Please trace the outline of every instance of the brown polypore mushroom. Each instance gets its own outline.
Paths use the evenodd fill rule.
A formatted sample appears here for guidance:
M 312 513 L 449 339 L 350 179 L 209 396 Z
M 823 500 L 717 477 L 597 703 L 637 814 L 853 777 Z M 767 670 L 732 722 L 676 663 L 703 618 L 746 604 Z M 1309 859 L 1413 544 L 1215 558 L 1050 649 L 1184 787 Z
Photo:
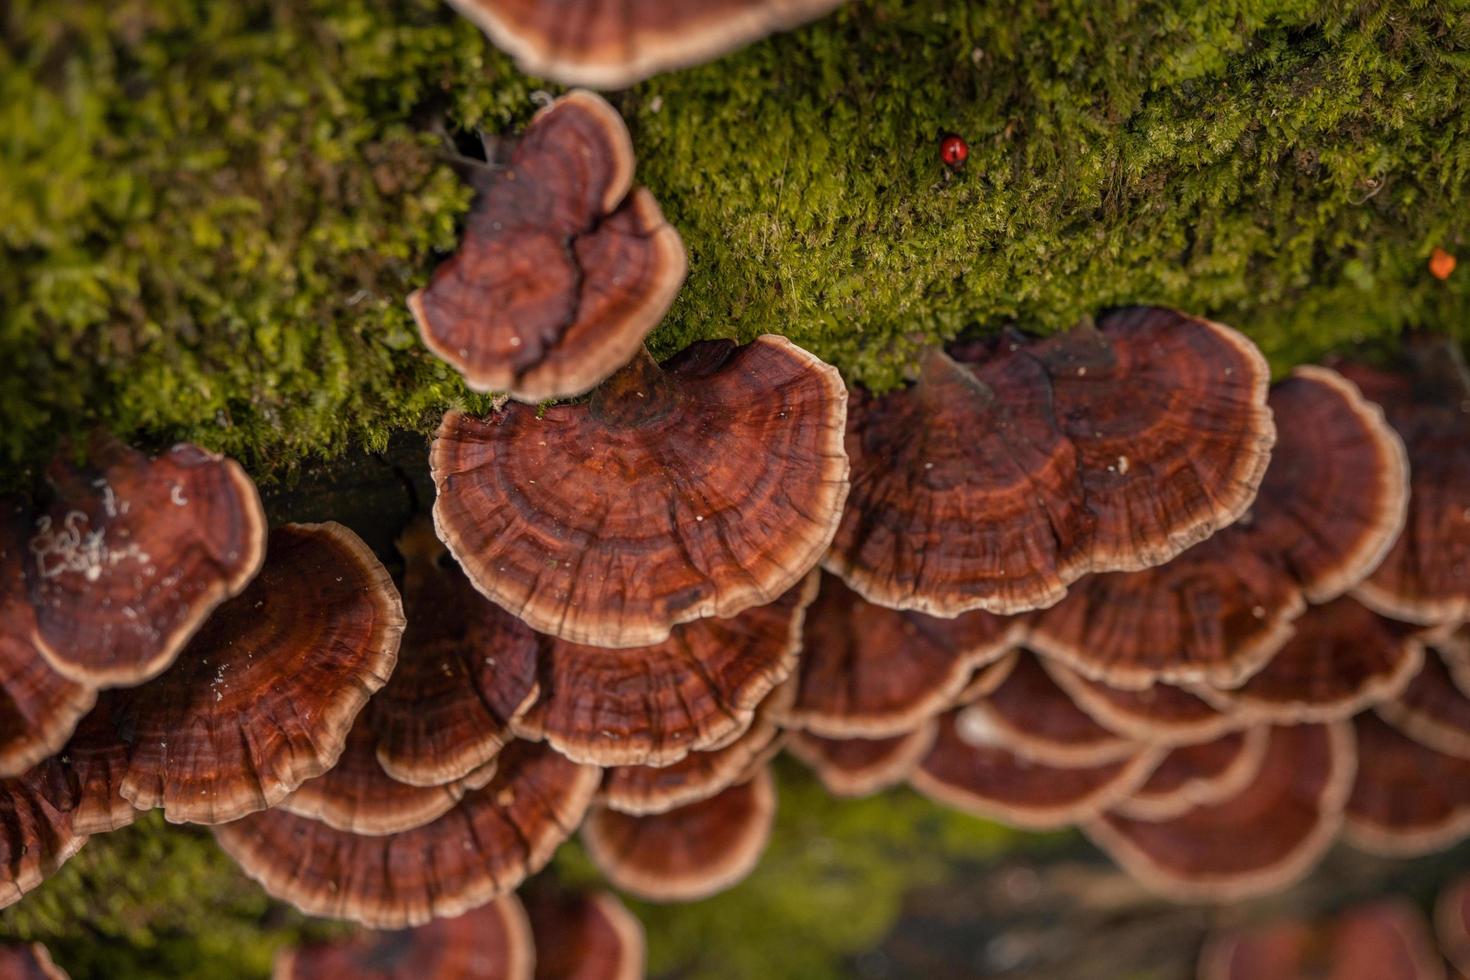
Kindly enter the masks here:
M 557 4 L 532 0 L 448 0 L 453 7 L 484 30 L 496 46 L 513 56 L 524 73 L 548 78 L 564 85 L 586 85 L 603 89 L 622 89 L 660 72 L 704 63 L 775 32 L 794 28 L 837 7 L 843 0 L 685 0 L 676 4 L 658 0 L 566 0 Z
M 1470 760 L 1440 753 L 1398 732 L 1371 712 L 1357 716 L 1354 722 L 1359 756 L 1358 771 L 1346 811 L 1344 834 L 1359 849 L 1392 856 L 1415 856 L 1441 850 L 1470 834 Z
M 1022 652 L 1019 648 L 1009 652 L 999 659 L 975 670 L 966 684 L 958 693 L 948 707 L 964 706 L 991 694 L 1003 684 L 1019 661 Z
M 1115 806 L 1114 812 L 1139 819 L 1158 821 L 1178 816 L 1197 806 L 1208 805 L 1234 796 L 1254 780 L 1264 760 L 1269 734 L 1264 726 L 1227 734 L 1207 742 L 1177 746 L 1170 751 L 1145 782 L 1132 795 Z
M 1436 899 L 1434 913 L 1434 926 L 1439 948 L 1460 974 L 1470 974 L 1470 878 L 1459 877 L 1442 888 Z
M 835 370 L 781 337 L 764 336 L 740 348 L 728 342 L 698 343 L 659 367 L 645 353 L 596 390 L 586 403 L 537 409 L 513 404 L 482 421 L 452 411 L 443 418 L 430 459 L 438 493 L 434 513 L 437 530 L 477 588 L 536 629 L 573 643 L 626 648 L 662 642 L 674 625 L 712 616 L 728 617 L 777 598 L 804 578 L 831 541 L 847 490 L 847 461 L 841 445 L 847 393 Z
M 7 945 L 0 948 L 0 977 L 4 980 L 69 980 L 69 975 L 54 963 L 48 949 L 42 943 L 33 943 L 26 945 Z
M 307 914 L 350 919 L 374 928 L 401 928 L 423 923 L 434 917 L 459 915 L 517 887 L 525 877 L 540 869 L 582 820 L 598 783 L 598 769 L 573 763 L 544 746 L 514 741 L 499 755 L 495 777 L 485 787 L 470 792 L 444 816 L 417 828 L 386 836 L 361 836 L 274 808 L 213 829 L 217 839 L 230 856 L 271 895 L 291 903 Z
M 525 738 L 544 739 L 573 760 L 605 766 L 668 766 L 692 752 L 717 749 L 732 742 L 751 725 L 757 706 L 796 666 L 803 612 L 816 590 L 814 574 L 769 605 L 754 607 L 727 619 L 709 618 L 677 626 L 664 641 L 638 649 L 606 649 L 547 638 L 542 648 L 538 701 L 515 725 L 516 732 Z
M 977 671 L 1005 656 L 1019 639 L 1021 623 L 980 611 L 945 620 L 920 613 L 895 610 L 867 602 L 835 576 L 824 573 L 817 599 L 808 610 L 803 631 L 800 677 L 795 702 L 784 718 L 785 724 L 831 738 L 878 738 L 903 734 L 951 705 Z
M 1440 656 L 1431 653 L 1424 656 L 1420 670 L 1397 697 L 1378 704 L 1374 709 L 1386 721 L 1413 739 L 1440 752 L 1470 760 L 1470 698 L 1457 684 L 1454 676 Z
M 881 739 L 830 739 L 800 731 L 789 733 L 787 749 L 812 770 L 830 794 L 841 797 L 860 797 L 870 795 L 899 784 L 913 775 L 922 760 L 930 752 L 938 733 L 938 720 L 930 718 L 910 733 Z
M 1326 724 L 1271 728 L 1265 757 L 1254 779 L 1243 790 L 1227 799 L 1196 807 L 1166 820 L 1150 821 L 1109 813 L 1084 825 L 1087 835 L 1136 879 L 1159 893 L 1180 900 L 1231 901 L 1280 889 L 1303 875 L 1325 852 L 1339 828 L 1356 767 L 1352 729 L 1345 721 Z
M 1022 654 L 1004 682 L 992 694 L 962 708 L 955 722 L 962 734 L 984 732 L 983 741 L 1008 748 L 1023 758 L 1045 765 L 1063 768 L 1088 768 L 1126 759 L 1136 754 L 1137 743 L 1101 725 L 1075 704 L 1068 694 L 1053 681 L 1034 655 Z
M 265 545 L 265 521 L 256 486 L 235 462 L 184 443 L 154 460 L 114 440 L 94 439 L 86 465 L 74 466 L 64 454 L 49 466 L 50 501 L 35 515 L 24 563 L 27 593 L 36 618 L 33 638 L 39 650 L 57 672 L 80 684 L 97 687 L 138 684 L 165 669 L 215 606 L 240 591 L 260 567 Z
M 934 800 L 967 813 L 1029 829 L 1054 829 L 1093 817 L 1133 792 L 1148 776 L 1164 754 L 1162 749 L 1141 747 L 1132 757 L 1089 767 L 1056 767 L 1034 762 L 988 740 L 989 732 L 967 730 L 958 723 L 958 711 L 939 716 L 936 740 L 909 781 L 915 789 Z
M 1470 511 L 1463 488 L 1470 484 L 1470 379 L 1458 344 L 1423 344 L 1412 370 L 1389 372 L 1358 365 L 1343 365 L 1340 369 L 1382 408 L 1405 443 L 1412 468 L 1411 492 L 1405 529 L 1376 571 L 1357 587 L 1356 595 L 1374 609 L 1394 618 L 1424 624 L 1453 622 L 1470 619 Z
M 1201 952 L 1198 980 L 1298 980 L 1309 977 L 1339 980 L 1443 980 L 1445 974 L 1421 912 L 1406 902 L 1389 900 L 1348 909 L 1323 922 L 1310 924 L 1291 920 L 1208 940 Z
M 640 980 L 644 977 L 645 941 L 642 925 L 617 897 L 607 892 L 577 894 L 536 888 L 524 897 L 536 943 L 537 959 L 535 975 L 539 980 Z
M 853 490 L 826 565 L 871 602 L 948 617 L 974 608 L 1009 614 L 1050 605 L 1083 573 L 1144 568 L 1165 561 L 1237 518 L 1253 500 L 1274 439 L 1270 412 L 1264 407 L 1268 367 L 1252 343 L 1227 327 L 1163 309 L 1138 308 L 1107 315 L 1098 324 L 1032 343 L 1011 336 L 956 352 L 964 364 L 936 350 L 925 360 L 917 385 L 878 398 L 855 392 L 849 414 L 847 448 L 853 467 Z
M 408 621 L 394 674 L 375 697 L 369 722 L 377 739 L 377 761 L 394 780 L 419 786 L 433 786 L 456 782 L 485 767 L 510 738 L 510 721 L 521 716 L 535 699 L 539 639 L 529 627 L 477 593 L 435 536 L 429 521 L 413 523 L 397 543 L 406 563 L 402 593 Z
M 1421 669 L 1424 653 L 1422 644 L 1407 628 L 1379 616 L 1351 598 L 1342 597 L 1321 606 L 1311 607 L 1294 623 L 1295 634 L 1263 668 L 1235 689 L 1201 690 L 1205 697 L 1226 713 L 1245 714 L 1255 721 L 1282 723 L 1324 721 L 1350 717 L 1361 709 L 1399 695 Z
M 75 830 L 67 801 L 58 806 L 53 784 L 47 778 L 28 775 L 0 780 L 0 909 L 13 904 L 55 872 L 81 848 L 88 838 Z
M 272 980 L 504 980 L 532 980 L 537 954 L 526 912 L 517 896 L 508 894 L 459 916 L 435 919 L 411 929 L 379 933 L 364 931 L 348 938 L 285 949 L 276 958 Z
M 399 596 L 386 570 L 354 533 L 337 523 L 285 525 L 270 533 L 268 558 L 259 575 L 242 594 L 216 610 L 171 669 L 142 687 L 103 694 L 117 741 L 127 745 L 127 770 L 120 793 L 138 809 L 163 808 L 167 820 L 217 824 L 276 804 L 305 781 L 334 766 L 358 712 L 393 670 L 404 622 Z
M 1042 658 L 1041 662 L 1057 685 L 1069 695 L 1074 703 L 1106 728 L 1135 740 L 1162 745 L 1189 745 L 1212 740 L 1245 726 L 1250 720 L 1236 714 L 1222 712 L 1188 689 L 1166 684 L 1153 684 L 1139 690 L 1117 689 L 1085 677 L 1050 658 Z
M 1378 410 L 1337 374 L 1318 368 L 1301 368 L 1271 390 L 1270 403 L 1281 422 L 1276 445 L 1257 498 L 1241 521 L 1161 567 L 1141 572 L 1095 576 L 1080 583 L 1060 603 L 1036 617 L 1029 643 L 1088 677 L 1119 688 L 1142 689 L 1156 682 L 1234 687 L 1261 668 L 1290 637 L 1290 623 L 1312 602 L 1327 602 L 1361 580 L 1380 560 L 1403 522 L 1406 476 L 1402 447 Z
M 659 902 L 692 901 L 723 891 L 746 877 L 756 866 L 769 838 L 776 807 L 775 785 L 767 769 L 762 768 L 750 779 L 705 800 L 657 815 L 633 816 L 606 809 L 593 810 L 581 833 L 589 856 L 613 885 L 642 899 Z
M 408 303 L 427 346 L 464 375 L 468 386 L 477 391 L 503 391 L 530 403 L 585 393 L 634 357 L 676 296 L 687 267 L 681 240 L 646 189 L 632 187 L 634 159 L 630 137 L 620 115 L 598 95 L 576 90 L 538 113 L 520 139 L 506 167 L 486 178 L 456 255 L 437 268 L 429 285 L 409 296 Z

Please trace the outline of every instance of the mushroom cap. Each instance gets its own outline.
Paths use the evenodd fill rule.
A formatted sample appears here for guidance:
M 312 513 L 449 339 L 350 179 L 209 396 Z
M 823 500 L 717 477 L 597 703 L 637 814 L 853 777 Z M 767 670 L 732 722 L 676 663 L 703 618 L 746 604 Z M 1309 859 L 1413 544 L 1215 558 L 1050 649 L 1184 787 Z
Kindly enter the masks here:
M 1069 695 L 1073 702 L 1104 727 L 1132 739 L 1158 745 L 1189 745 L 1214 740 L 1246 725 L 1249 721 L 1241 715 L 1220 711 L 1190 689 L 1166 684 L 1153 684 L 1139 690 L 1118 689 L 1087 678 L 1055 660 L 1043 657 L 1040 662 L 1059 687 Z
M 7 980 L 69 980 L 69 975 L 54 963 L 48 949 L 42 943 L 22 944 L 0 946 L 0 976 Z
M 236 462 L 183 443 L 154 460 L 112 439 L 94 439 L 88 463 L 76 467 L 62 454 L 46 471 L 52 499 L 37 515 L 27 544 L 25 567 L 28 595 L 36 617 L 34 641 L 56 672 L 80 684 L 97 687 L 139 684 L 165 670 L 216 605 L 239 592 L 259 570 L 265 548 L 265 518 L 255 485 Z
M 1420 670 L 1397 697 L 1376 705 L 1376 713 L 1394 727 L 1415 740 L 1440 752 L 1470 760 L 1470 699 L 1456 683 L 1444 660 L 1439 655 L 1424 655 Z
M 606 649 L 547 638 L 542 649 L 539 700 L 514 726 L 522 737 L 543 739 L 573 760 L 606 766 L 668 766 L 694 752 L 707 751 L 729 744 L 749 727 L 760 702 L 795 669 L 804 610 L 816 590 L 814 575 L 769 605 L 754 607 L 728 619 L 708 618 L 675 627 L 668 639 L 638 649 Z
M 1470 619 L 1470 507 L 1466 506 L 1464 487 L 1470 484 L 1470 390 L 1462 376 L 1451 377 L 1447 383 L 1423 370 L 1413 373 L 1384 371 L 1360 365 L 1339 365 L 1339 370 L 1382 407 L 1390 423 L 1403 439 L 1411 466 L 1411 491 L 1405 528 L 1376 570 L 1355 588 L 1355 595 L 1370 607 L 1392 618 L 1423 624 L 1447 623 Z M 1444 373 L 1456 376 L 1464 367 L 1455 348 L 1434 367 Z
M 658 73 L 707 62 L 773 33 L 799 26 L 836 8 L 843 0 L 694 0 L 671 5 L 663 0 L 578 0 L 550 5 L 532 0 L 448 0 L 454 8 L 485 31 L 495 45 L 511 55 L 525 74 L 548 78 L 564 85 L 585 85 L 602 89 L 622 89 Z
M 938 733 L 938 721 L 931 717 L 910 733 L 881 739 L 831 739 L 801 731 L 790 732 L 787 749 L 813 771 L 829 793 L 841 797 L 861 797 L 871 795 L 901 783 L 910 778 L 933 746 Z
M 71 801 L 58 791 L 54 771 L 44 761 L 39 769 L 23 776 L 0 780 L 0 909 L 12 905 L 54 873 L 81 848 L 88 838 L 75 830 L 70 809 Z
M 18 775 L 59 750 L 96 699 L 95 689 L 69 680 L 52 670 L 33 640 L 36 623 L 34 609 L 27 600 L 22 562 L 25 551 L 24 526 L 11 506 L 0 501 L 0 777 Z
M 362 932 L 348 938 L 283 950 L 276 958 L 272 980 L 317 980 L 321 978 L 350 978 L 354 980 L 532 980 L 537 954 L 525 908 L 514 894 L 507 894 L 456 917 L 434 919 L 414 928 L 388 932 Z
M 361 836 L 277 809 L 265 810 L 213 829 L 223 849 L 272 896 L 291 903 L 306 914 L 349 919 L 374 928 L 400 928 L 422 924 L 434 917 L 457 916 L 514 889 L 529 875 L 542 868 L 582 819 L 597 787 L 599 770 L 571 762 L 544 746 L 514 741 L 500 753 L 495 777 L 485 787 L 470 792 L 445 815 L 420 827 L 387 836 Z
M 392 779 L 418 786 L 442 785 L 460 780 L 488 765 L 511 737 L 509 724 L 527 710 L 537 695 L 536 674 L 539 639 L 529 627 L 480 595 L 470 584 L 425 521 L 412 525 L 397 543 L 406 563 L 402 594 L 408 622 L 394 673 L 374 697 L 370 724 L 376 736 L 378 762 Z
M 1310 924 L 1294 920 L 1279 921 L 1263 927 L 1210 938 L 1202 949 L 1198 980 L 1295 980 L 1306 977 L 1320 977 L 1329 980 L 1443 980 L 1445 974 L 1421 912 L 1403 900 L 1390 900 L 1349 908 L 1322 922 Z
M 376 704 L 376 698 L 368 702 L 351 727 L 344 750 L 330 770 L 306 781 L 276 805 L 285 811 L 327 824 L 333 828 L 367 836 L 378 836 L 406 831 L 433 821 L 449 811 L 468 791 L 484 786 L 494 776 L 494 760 L 463 778 L 440 785 L 418 786 L 397 781 L 381 768 L 376 755 L 377 740 L 370 723 Z
M 608 892 L 574 893 L 537 889 L 526 894 L 525 901 L 537 947 L 536 977 L 546 980 L 640 980 L 644 976 L 645 940 L 642 924 L 616 896 Z
M 1436 899 L 1434 911 L 1434 928 L 1440 950 L 1460 974 L 1470 973 L 1470 877 L 1461 876 L 1453 880 L 1441 889 Z
M 1298 879 L 1314 865 L 1330 845 L 1340 825 L 1356 767 L 1353 733 L 1346 721 L 1271 728 L 1264 759 L 1255 779 L 1235 796 L 1195 808 L 1168 820 L 1146 821 L 1111 812 L 1084 825 L 1087 835 L 1137 880 L 1165 896 L 1184 901 L 1230 901 L 1274 891 Z
M 1269 736 L 1268 729 L 1262 726 L 1229 733 L 1207 742 L 1173 747 L 1148 779 L 1132 795 L 1115 806 L 1114 811 L 1125 816 L 1154 821 L 1169 819 L 1183 814 L 1197 806 L 1209 805 L 1233 797 L 1254 780 L 1264 761 Z
M 428 286 L 411 294 L 407 302 L 427 347 L 462 373 L 469 387 L 477 391 L 503 391 L 528 403 L 583 394 L 634 358 L 677 294 L 688 267 L 681 239 L 646 189 L 632 189 L 633 147 L 623 119 L 601 96 L 575 90 L 537 113 L 502 170 L 488 177 L 474 206 L 458 252 L 437 268 Z
M 737 782 L 743 781 L 778 752 L 781 746 L 781 730 L 777 723 L 779 713 L 794 691 L 794 684 L 789 681 L 778 687 L 762 701 L 749 728 L 728 744 L 711 750 L 691 752 L 669 766 L 616 766 L 605 769 L 597 800 L 600 804 L 616 811 L 633 815 L 644 815 L 660 813 L 713 796 Z
M 1358 715 L 1354 722 L 1359 759 L 1358 771 L 1346 809 L 1344 833 L 1353 846 L 1374 853 L 1400 857 L 1416 856 L 1444 849 L 1470 834 L 1470 760 L 1438 752 L 1397 731 L 1371 712 Z
M 833 575 L 824 573 L 816 600 L 808 610 L 803 628 L 801 664 L 795 702 L 784 718 L 784 724 L 832 738 L 876 738 L 903 734 L 951 705 L 970 681 L 974 672 L 1004 657 L 1019 639 L 1021 622 L 979 611 L 944 620 L 921 613 L 895 610 L 868 602 Z
M 993 693 L 1009 676 L 1020 658 L 1021 650 L 1017 648 L 1004 655 L 999 659 L 976 669 L 948 707 L 964 706 Z
M 644 355 L 597 389 L 588 402 L 537 408 L 512 404 L 483 421 L 448 412 L 432 447 L 431 464 L 438 495 L 433 511 L 438 532 L 478 589 L 536 629 L 570 642 L 622 648 L 660 643 L 675 625 L 710 616 L 726 617 L 774 600 L 802 579 L 830 544 L 847 490 L 847 460 L 841 445 L 847 393 L 836 370 L 782 338 L 767 335 L 739 348 L 728 342 L 699 342 L 659 367 Z
M 734 886 L 755 868 L 769 838 L 776 809 L 776 790 L 768 769 L 761 768 L 751 779 L 728 788 L 716 796 L 657 815 L 633 816 L 606 809 L 594 809 L 583 827 L 581 836 L 591 859 L 614 886 L 645 900 L 657 902 L 685 902 L 707 897 Z
M 1028 829 L 1055 829 L 1095 816 L 1133 792 L 1146 779 L 1165 753 L 1161 749 L 1142 747 L 1130 758 L 1082 768 L 1050 766 L 1028 760 L 1005 747 L 985 741 L 988 731 L 967 731 L 958 722 L 960 710 L 939 715 L 936 741 L 909 780 L 917 791 L 940 803 L 971 814 Z
M 962 734 L 984 731 L 988 742 L 1002 746 L 1031 761 L 1061 768 L 1086 768 L 1124 760 L 1137 754 L 1137 743 L 1101 725 L 1074 703 L 1068 694 L 1056 684 L 1034 655 L 1022 655 L 1006 679 L 991 695 L 962 708 L 956 722 Z
M 357 713 L 393 670 L 404 622 L 400 598 L 386 570 L 354 533 L 336 523 L 284 525 L 270 533 L 268 561 L 248 588 L 213 614 L 170 670 L 144 686 L 105 694 L 117 738 L 130 748 L 121 794 L 140 810 L 161 807 L 172 822 L 221 823 L 276 804 L 305 781 L 330 769 L 340 756 Z
M 44 791 L 53 804 L 69 813 L 73 832 L 83 835 L 105 833 L 130 825 L 141 813 L 122 795 L 121 788 L 128 774 L 129 744 L 121 738 L 114 710 L 117 695 L 104 695 L 95 708 L 84 717 L 70 739 L 57 755 L 38 765 L 25 778 L 43 780 Z
M 1039 341 L 1008 337 L 955 349 L 956 361 L 936 351 L 925 360 L 917 385 L 878 398 L 855 394 L 849 416 L 847 447 L 853 466 L 853 491 L 826 565 L 871 602 L 948 617 L 974 608 L 1009 614 L 1050 606 L 1085 572 L 1138 569 L 1163 562 L 1237 518 L 1254 497 L 1274 439 L 1271 415 L 1264 405 L 1268 368 L 1253 344 L 1227 327 L 1163 309 L 1137 308 L 1108 315 L 1098 324 Z
M 1321 606 L 1310 607 L 1294 624 L 1295 634 L 1260 671 L 1251 676 L 1239 688 L 1203 691 L 1204 696 L 1224 712 L 1248 715 L 1252 720 L 1277 723 L 1317 722 L 1350 717 L 1364 708 L 1399 695 L 1421 669 L 1424 653 L 1422 644 L 1407 628 L 1381 617 L 1350 597 L 1341 597 Z

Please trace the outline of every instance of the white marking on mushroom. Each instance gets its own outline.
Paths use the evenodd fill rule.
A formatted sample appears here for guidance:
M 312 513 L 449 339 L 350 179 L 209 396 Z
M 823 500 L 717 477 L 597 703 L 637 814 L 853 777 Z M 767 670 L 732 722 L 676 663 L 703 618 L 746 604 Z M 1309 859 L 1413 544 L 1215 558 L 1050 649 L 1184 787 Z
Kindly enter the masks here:
M 67 572 L 78 572 L 89 582 L 97 582 L 103 572 L 128 559 L 144 564 L 152 559 L 134 541 L 125 548 L 109 548 L 105 542 L 106 529 L 91 530 L 88 516 L 80 511 L 71 511 L 64 517 L 60 526 L 55 526 L 49 515 L 43 515 L 37 522 L 37 531 L 29 543 L 29 549 L 36 558 L 37 567 L 42 579 L 54 579 Z
M 175 483 L 171 485 L 170 500 L 176 506 L 185 506 L 190 502 L 183 494 L 182 484 Z

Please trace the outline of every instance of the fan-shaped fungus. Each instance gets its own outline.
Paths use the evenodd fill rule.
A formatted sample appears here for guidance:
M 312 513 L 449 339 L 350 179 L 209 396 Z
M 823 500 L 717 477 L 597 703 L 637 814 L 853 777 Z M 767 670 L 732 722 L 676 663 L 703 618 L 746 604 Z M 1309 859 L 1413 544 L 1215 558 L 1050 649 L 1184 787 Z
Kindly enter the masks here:
M 535 888 L 524 897 L 537 947 L 536 977 L 540 980 L 640 980 L 644 977 L 645 943 L 643 928 L 636 917 L 612 893 L 602 892 L 578 894 Z
M 1354 722 L 1359 756 L 1358 771 L 1346 809 L 1345 836 L 1359 849 L 1395 856 L 1414 856 L 1438 851 L 1470 835 L 1470 760 L 1441 753 L 1398 732 L 1371 712 L 1357 716 Z

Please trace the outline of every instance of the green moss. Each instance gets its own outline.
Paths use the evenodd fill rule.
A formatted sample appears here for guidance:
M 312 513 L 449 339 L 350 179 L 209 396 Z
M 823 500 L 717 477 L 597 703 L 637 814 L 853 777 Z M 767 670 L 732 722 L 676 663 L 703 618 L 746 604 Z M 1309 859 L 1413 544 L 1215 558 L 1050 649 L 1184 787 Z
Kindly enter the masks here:
M 641 170 L 691 249 L 691 279 L 654 344 L 663 353 L 699 337 L 784 332 L 870 385 L 897 382 L 917 349 L 971 327 L 1061 328 L 1105 304 L 1166 301 L 1241 325 L 1283 366 L 1335 345 L 1420 324 L 1466 330 L 1470 275 L 1438 283 L 1423 268 L 1431 246 L 1463 247 L 1470 196 L 1470 15 L 1463 0 L 1349 3 L 1338 0 L 1055 0 L 1049 4 L 877 0 L 703 68 L 657 78 L 620 97 L 641 155 Z M 7 6 L 0 55 L 0 312 L 0 460 L 32 464 L 64 433 L 98 422 L 137 439 L 191 438 L 239 455 L 260 475 L 355 442 L 378 447 L 393 427 L 428 429 L 444 406 L 467 399 L 456 377 L 419 348 L 402 300 L 451 246 L 468 197 L 443 160 L 442 132 L 513 130 L 531 113 L 533 85 L 437 0 L 208 3 L 204 0 L 17 0 Z M 936 137 L 953 129 L 973 147 L 967 172 L 951 178 L 937 161 Z

